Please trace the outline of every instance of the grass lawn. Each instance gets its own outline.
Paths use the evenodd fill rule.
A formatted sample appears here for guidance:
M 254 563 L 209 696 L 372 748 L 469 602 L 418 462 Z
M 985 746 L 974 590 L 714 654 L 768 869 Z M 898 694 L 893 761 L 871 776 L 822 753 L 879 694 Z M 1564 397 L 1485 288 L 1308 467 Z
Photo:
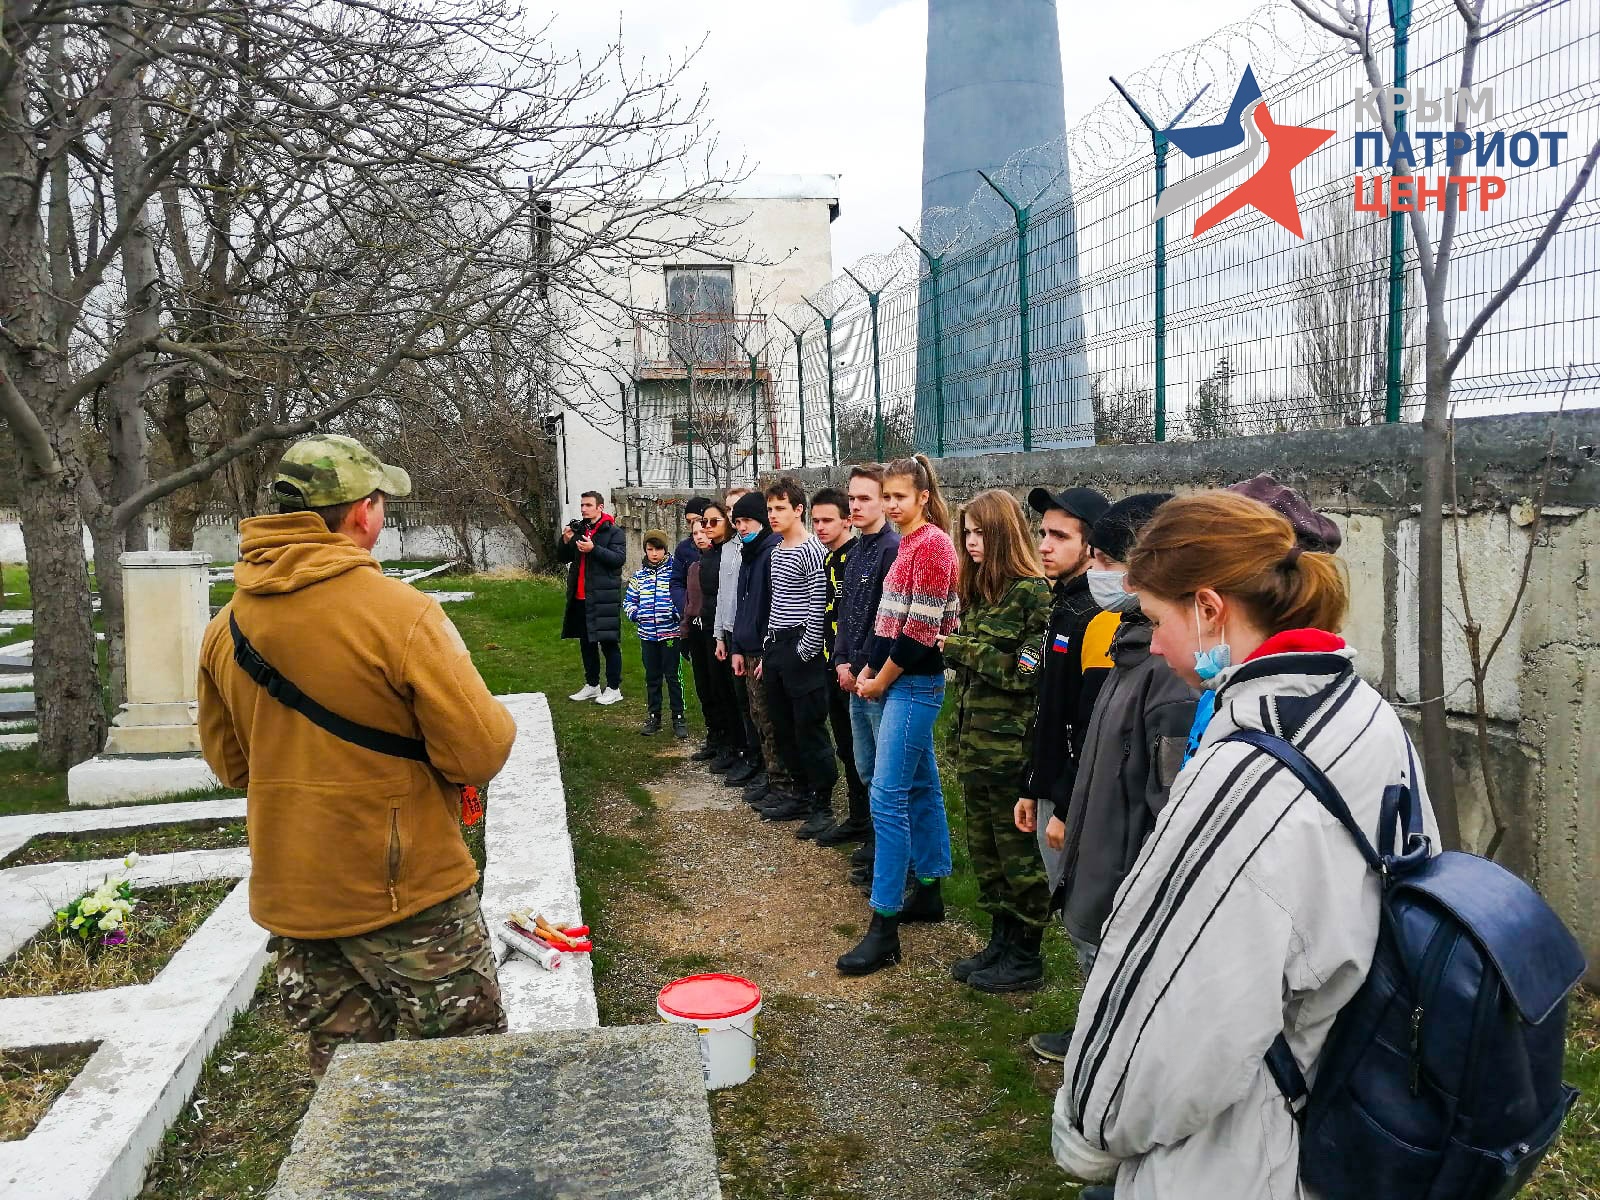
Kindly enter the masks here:
M 563 696 L 581 683 L 576 647 L 558 639 L 564 593 L 557 581 L 457 577 L 427 582 L 477 593 L 474 599 L 447 607 L 493 692 L 544 691 L 551 697 L 586 921 L 595 929 L 595 963 L 602 989 L 612 961 L 608 949 L 613 907 L 654 888 L 656 810 L 644 785 L 672 764 L 669 739 L 636 737 L 637 704 L 608 709 L 566 704 Z M 888 994 L 892 1010 L 878 1014 L 889 1027 L 927 1047 L 918 1064 L 919 1077 L 954 1096 L 982 1096 L 975 1115 L 951 1133 L 973 1146 L 990 1187 L 980 1194 L 1021 1198 L 1071 1195 L 1070 1187 L 1049 1159 L 1049 1117 L 1060 1072 L 1038 1067 L 1023 1046 L 1028 1033 L 1072 1023 L 1078 993 L 1071 951 L 1056 931 L 1046 941 L 1052 984 L 1023 1004 L 958 987 L 916 988 L 898 985 Z M 262 1195 L 269 1187 L 310 1094 L 301 1040 L 284 1027 L 268 981 L 210 1059 L 193 1103 L 168 1134 L 143 1195 L 162 1199 Z M 1568 1123 L 1567 1136 L 1528 1194 L 1542 1200 L 1600 1200 L 1600 1001 L 1586 994 L 1573 1003 L 1567 1077 L 1586 1092 Z M 715 1106 L 720 1145 L 759 1146 L 781 1120 L 741 1100 L 738 1091 L 719 1095 Z M 55 805 L 60 783 L 38 772 L 21 752 L 0 758 L 0 812 L 25 810 L 27 799 L 11 800 L 12 789 L 28 789 L 34 807 Z M 958 871 L 945 893 L 954 918 L 979 924 L 972 877 L 965 859 L 958 784 L 945 773 Z M 724 1162 L 740 1176 L 739 1195 L 821 1195 L 793 1179 L 764 1193 L 735 1162 Z M 624 638 L 625 691 L 631 697 L 642 685 L 636 643 Z M 600 819 L 601 800 L 623 800 L 626 820 Z M 693 727 L 699 728 L 691 687 L 687 689 Z

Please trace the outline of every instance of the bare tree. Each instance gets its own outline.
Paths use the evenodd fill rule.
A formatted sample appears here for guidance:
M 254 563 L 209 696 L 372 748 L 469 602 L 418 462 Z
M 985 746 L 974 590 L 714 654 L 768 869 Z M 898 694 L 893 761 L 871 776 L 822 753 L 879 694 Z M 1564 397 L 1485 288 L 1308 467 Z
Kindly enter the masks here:
M 116 683 L 120 683 L 120 549 L 141 543 L 145 508 L 226 469 L 258 480 L 270 465 L 270 445 L 326 425 L 352 409 L 396 401 L 416 384 L 405 368 L 451 355 L 531 292 L 546 293 L 563 329 L 627 307 L 626 273 L 634 262 L 678 246 L 722 178 L 703 120 L 704 97 L 680 93 L 681 62 L 655 73 L 626 63 L 619 41 L 595 62 L 564 56 L 499 0 L 368 5 L 356 0 L 244 0 L 199 8 L 171 0 L 60 1 L 0 8 L 0 411 L 16 445 L 23 482 L 21 508 L 35 600 L 41 761 L 59 768 L 96 752 L 105 733 L 79 521 L 89 525 Z M 548 213 L 546 253 L 535 263 L 526 239 L 531 193 Z M 167 469 L 152 475 L 148 440 L 154 421 Z M 108 416 L 102 442 L 90 416 L 98 408 Z M 255 501 L 234 477 L 243 505 Z
M 1423 462 L 1418 555 L 1419 692 L 1425 769 L 1443 840 L 1452 848 L 1460 845 L 1460 826 L 1451 765 L 1444 679 L 1443 522 L 1449 466 L 1447 425 L 1453 377 L 1479 335 L 1539 262 L 1600 162 L 1599 140 L 1589 150 L 1566 193 L 1530 241 L 1520 261 L 1460 332 L 1452 336 L 1447 312 L 1458 222 L 1459 183 L 1450 182 L 1435 229 L 1422 211 L 1411 211 L 1409 220 L 1425 302 Z M 1371 90 L 1382 93 L 1388 89 L 1373 38 L 1371 6 L 1352 0 L 1291 0 L 1305 17 L 1348 43 L 1362 63 Z M 1490 0 L 1454 0 L 1463 34 L 1455 87 L 1465 94 L 1477 84 L 1477 54 L 1484 40 L 1550 5 L 1552 0 L 1509 4 L 1492 17 L 1485 17 Z M 1446 172 L 1453 179 L 1461 174 L 1462 146 L 1467 145 L 1465 108 L 1457 105 Z M 1396 133 L 1392 106 L 1381 108 L 1384 138 L 1392 146 Z

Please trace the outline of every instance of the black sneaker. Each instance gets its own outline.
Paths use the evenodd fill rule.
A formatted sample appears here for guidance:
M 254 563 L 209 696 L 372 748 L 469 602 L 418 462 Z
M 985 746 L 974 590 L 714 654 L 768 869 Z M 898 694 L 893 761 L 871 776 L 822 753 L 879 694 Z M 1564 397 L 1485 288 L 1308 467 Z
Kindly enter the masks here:
M 741 756 L 735 751 L 724 748 L 709 762 L 708 766 L 710 771 L 715 774 L 722 774 L 731 770 L 741 763 Z
M 823 802 L 819 804 L 814 804 L 807 820 L 795 833 L 796 838 L 806 840 L 817 838 L 820 845 L 820 837 L 835 827 L 834 817 L 831 806 Z
M 724 778 L 724 786 L 735 787 L 743 787 L 756 777 L 758 769 L 753 762 L 743 761 L 728 772 Z
M 675 739 L 686 740 L 689 734 L 689 729 L 684 714 L 675 712 L 672 717 L 672 727 Z
M 759 772 L 744 785 L 743 798 L 747 803 L 752 803 L 768 791 L 770 786 L 767 774 L 763 772 Z
M 720 757 L 724 751 L 708 742 L 690 756 L 690 761 L 701 762 L 709 762 Z
M 869 829 L 868 834 L 861 845 L 851 854 L 850 861 L 853 867 L 865 866 L 870 871 L 875 859 L 875 841 Z
M 1028 1040 L 1029 1047 L 1038 1057 L 1044 1060 L 1059 1063 L 1063 1063 L 1069 1050 L 1074 1030 L 1069 1028 L 1063 1032 L 1034 1034 Z
M 638 731 L 641 735 L 652 736 L 659 732 L 663 726 L 660 712 L 651 712 L 641 725 Z
M 817 835 L 815 840 L 819 846 L 831 847 L 856 842 L 866 842 L 871 838 L 872 828 L 870 821 L 854 822 L 848 819 L 835 824 L 829 829 Z
M 811 813 L 811 804 L 808 798 L 797 795 L 782 797 L 784 798 L 762 810 L 762 819 L 767 821 L 784 822 L 806 818 Z

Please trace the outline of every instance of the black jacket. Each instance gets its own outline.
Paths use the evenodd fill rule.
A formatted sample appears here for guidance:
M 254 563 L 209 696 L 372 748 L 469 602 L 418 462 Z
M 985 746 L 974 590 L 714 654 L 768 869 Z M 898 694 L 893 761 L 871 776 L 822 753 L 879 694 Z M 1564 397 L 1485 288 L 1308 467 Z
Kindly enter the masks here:
M 699 558 L 702 601 L 700 627 L 714 638 L 714 620 L 720 589 L 720 564 L 722 555 L 728 543 L 713 543 Z
M 857 675 L 866 666 L 870 642 L 885 579 L 898 554 L 901 535 L 887 521 L 878 533 L 858 537 L 846 564 L 841 596 L 838 602 L 838 631 L 833 648 L 831 661 L 836 664 L 848 662 Z
M 1051 619 L 1045 638 L 1044 666 L 1040 677 L 1031 766 L 1026 779 L 1024 796 L 1053 803 L 1055 812 L 1064 817 L 1073 789 L 1075 772 L 1096 699 L 1112 664 L 1106 655 L 1117 620 L 1115 613 L 1102 613 L 1089 594 L 1086 573 L 1055 585 Z M 1038 818 L 1041 838 L 1050 813 L 1041 811 Z M 1091 638 L 1089 628 L 1099 619 Z
M 770 603 L 771 557 L 773 551 L 782 540 L 781 535 L 769 532 L 739 546 L 742 557 L 739 574 L 738 603 L 730 652 L 748 656 L 761 655 L 768 626 Z
M 1068 812 L 1064 868 L 1067 889 L 1063 922 L 1074 937 L 1098 945 L 1119 887 L 1133 867 L 1182 765 L 1188 732 L 1194 718 L 1197 695 L 1160 657 L 1150 654 L 1152 628 L 1147 618 L 1136 612 L 1123 615 L 1110 651 L 1114 666 L 1099 693 L 1084 741 Z
M 669 591 L 675 608 L 681 615 L 686 608 L 688 572 L 691 566 L 700 560 L 701 552 L 694 543 L 693 537 L 681 539 L 672 556 L 672 565 Z
M 593 642 L 620 642 L 623 587 L 621 575 L 626 556 L 626 537 L 615 521 L 606 516 L 597 523 L 587 523 L 572 540 L 558 543 L 557 560 L 570 563 L 567 584 L 567 599 L 562 628 L 562 638 L 586 637 Z M 592 538 L 595 547 L 585 555 L 577 549 L 577 541 L 586 535 Z M 585 601 L 579 602 L 577 592 L 580 568 L 584 577 Z

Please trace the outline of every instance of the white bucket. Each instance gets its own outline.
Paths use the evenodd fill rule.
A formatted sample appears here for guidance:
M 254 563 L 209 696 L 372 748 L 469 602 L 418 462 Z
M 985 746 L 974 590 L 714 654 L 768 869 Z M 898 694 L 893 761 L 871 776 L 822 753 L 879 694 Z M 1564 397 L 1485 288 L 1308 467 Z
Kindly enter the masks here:
M 708 1091 L 743 1084 L 754 1073 L 756 1050 L 756 1022 L 762 1006 L 760 988 L 743 977 L 721 974 L 688 976 L 665 986 L 658 997 L 658 1013 L 664 1021 L 696 1027 L 699 1036 L 703 1076 Z

